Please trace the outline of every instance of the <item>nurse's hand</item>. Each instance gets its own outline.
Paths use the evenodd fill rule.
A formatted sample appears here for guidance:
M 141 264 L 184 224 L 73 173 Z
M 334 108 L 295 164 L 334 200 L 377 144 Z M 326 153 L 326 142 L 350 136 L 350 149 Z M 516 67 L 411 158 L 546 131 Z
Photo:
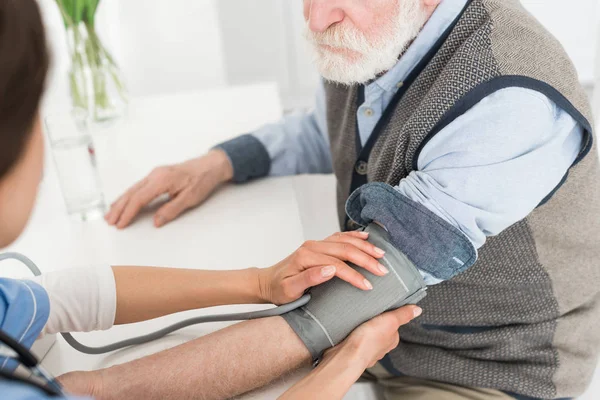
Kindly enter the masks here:
M 340 353 L 344 353 L 351 355 L 352 363 L 356 366 L 360 366 L 361 371 L 372 367 L 387 354 L 398 346 L 400 339 L 398 330 L 400 326 L 407 324 L 413 319 L 421 315 L 422 309 L 415 305 L 407 305 L 392 311 L 387 312 L 379 315 L 359 326 L 341 343 L 326 352 L 324 356 L 324 360 L 334 358 Z
M 183 212 L 200 204 L 207 198 L 222 184 L 232 179 L 233 169 L 228 157 L 222 150 L 212 150 L 204 156 L 199 158 L 190 160 L 180 164 L 159 167 L 155 169 L 145 178 L 131 187 L 128 191 L 113 203 L 105 218 L 108 223 L 120 229 L 127 227 L 144 207 L 157 198 L 165 194 L 169 195 L 169 200 L 154 214 L 154 226 L 160 227 L 176 218 Z
M 384 256 L 384 252 L 367 241 L 368 233 L 355 231 L 335 234 L 322 241 L 307 241 L 301 247 L 288 257 L 272 267 L 259 270 L 259 283 L 260 297 L 263 301 L 275 304 L 285 304 L 300 298 L 308 288 L 321 284 L 331 279 L 335 276 L 362 290 L 372 290 L 372 285 L 361 274 L 347 265 L 344 261 L 348 261 L 371 272 L 376 275 L 382 276 L 388 273 L 387 269 L 376 260 Z
M 416 306 L 406 306 L 396 310 L 384 313 L 370 320 L 358 327 L 341 343 L 325 352 L 323 359 L 316 368 L 281 396 L 279 400 L 292 400 L 316 398 L 337 399 L 343 398 L 353 385 L 361 376 L 365 369 L 374 366 L 376 362 L 397 346 L 400 340 L 398 330 L 400 326 L 406 324 L 421 313 L 421 309 Z

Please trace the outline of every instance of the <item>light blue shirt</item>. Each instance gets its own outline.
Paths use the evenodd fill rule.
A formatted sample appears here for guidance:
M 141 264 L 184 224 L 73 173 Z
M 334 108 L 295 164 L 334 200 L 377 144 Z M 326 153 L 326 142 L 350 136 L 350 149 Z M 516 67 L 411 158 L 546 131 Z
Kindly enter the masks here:
M 0 329 L 29 349 L 39 335 L 49 318 L 50 305 L 47 293 L 39 284 L 30 281 L 0 278 Z M 13 400 L 38 399 L 45 399 L 49 398 L 37 388 L 20 383 L 0 379 L 0 398 Z M 18 365 L 15 361 L 0 355 L 0 368 L 5 371 L 13 371 Z M 6 349 L 0 341 L 0 354 L 5 354 Z M 74 400 L 75 398 L 68 398 Z
M 421 204 L 463 232 L 478 250 L 485 242 L 486 237 L 495 235 L 527 216 L 560 182 L 582 148 L 583 128 L 568 114 L 543 94 L 529 89 L 513 87 L 500 90 L 488 96 L 442 130 L 426 144 L 418 158 L 418 170 L 412 172 L 395 187 L 400 193 Z M 332 165 L 327 130 L 324 86 L 319 85 L 314 111 L 307 114 L 288 116 L 279 123 L 266 126 L 252 134 L 266 146 L 272 161 L 270 175 L 287 175 L 307 173 L 332 173 Z M 418 36 L 393 68 L 365 88 L 365 101 L 357 112 L 358 123 L 361 142 L 365 144 L 392 98 L 408 75 L 457 17 L 466 4 L 467 0 L 443 0 Z M 440 282 L 426 276 L 427 284 Z

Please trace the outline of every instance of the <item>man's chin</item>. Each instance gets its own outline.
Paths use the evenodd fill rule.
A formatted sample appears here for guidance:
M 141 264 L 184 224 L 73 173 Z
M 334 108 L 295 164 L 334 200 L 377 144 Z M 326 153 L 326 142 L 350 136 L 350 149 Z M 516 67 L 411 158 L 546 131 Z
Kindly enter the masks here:
M 360 84 L 364 84 L 376 78 L 382 71 L 371 69 L 366 69 L 356 65 L 336 63 L 335 65 L 320 65 L 318 69 L 322 77 L 328 81 L 349 86 Z
M 315 60 L 317 68 L 321 76 L 328 81 L 346 85 L 351 85 L 365 83 L 375 76 L 367 72 L 364 67 L 360 65 L 358 60 L 351 60 L 340 54 L 333 54 L 328 52 L 325 56 L 321 51 L 319 55 Z
M 357 60 L 350 60 L 346 57 L 339 55 L 335 55 L 329 54 L 325 56 L 320 55 L 316 60 L 316 65 L 322 77 L 329 81 L 347 85 L 364 84 L 374 80 L 386 72 L 397 63 L 397 57 L 393 56 L 387 57 L 383 59 L 366 59 L 363 57 Z

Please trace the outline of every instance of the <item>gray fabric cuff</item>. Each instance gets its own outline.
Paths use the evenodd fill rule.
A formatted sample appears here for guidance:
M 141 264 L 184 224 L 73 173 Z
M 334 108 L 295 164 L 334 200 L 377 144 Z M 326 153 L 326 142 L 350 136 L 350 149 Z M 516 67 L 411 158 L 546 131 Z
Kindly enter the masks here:
M 242 183 L 254 179 L 263 177 L 268 175 L 271 167 L 271 160 L 268 152 L 264 145 L 257 138 L 250 134 L 246 134 L 215 146 L 215 148 L 219 148 L 225 152 L 229 158 L 232 164 L 234 173 L 233 177 L 233 181 L 237 183 Z
M 474 264 L 477 258 L 477 252 L 473 245 L 462 232 L 429 210 L 424 206 L 411 200 L 397 191 L 392 186 L 379 182 L 364 185 L 351 194 L 346 204 L 346 213 L 350 218 L 361 226 L 365 226 L 374 221 L 381 223 L 389 231 L 391 242 L 411 260 L 417 268 L 430 274 L 436 278 L 443 280 L 449 279 L 462 272 Z
M 390 243 L 388 232 L 373 223 L 365 231 L 370 233 L 368 241 L 386 252 L 380 261 L 390 272 L 383 276 L 375 275 L 351 263 L 347 265 L 363 274 L 372 284 L 374 290 L 366 291 L 357 288 L 342 280 L 335 278 L 311 289 L 311 300 L 303 307 L 282 315 L 285 320 L 300 338 L 309 350 L 314 360 L 318 360 L 325 350 L 340 343 L 358 326 L 383 312 L 409 304 L 415 304 L 425 297 L 427 288 L 419 272 L 409 259 Z
M 303 307 L 282 315 L 283 319 L 287 322 L 292 329 L 299 337 L 309 351 L 313 360 L 318 360 L 325 350 L 335 345 L 322 326 L 321 323 L 308 314 L 304 307 Z

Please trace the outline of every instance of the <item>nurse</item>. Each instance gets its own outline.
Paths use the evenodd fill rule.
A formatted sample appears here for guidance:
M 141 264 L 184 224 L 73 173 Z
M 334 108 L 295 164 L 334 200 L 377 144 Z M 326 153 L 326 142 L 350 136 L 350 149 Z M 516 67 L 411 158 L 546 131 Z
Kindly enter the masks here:
M 253 268 L 231 271 L 210 271 L 140 267 L 105 267 L 64 270 L 29 280 L 0 279 L 0 399 L 42 399 L 55 395 L 66 398 L 58 382 L 34 366 L 35 360 L 27 360 L 27 350 L 39 336 L 60 332 L 103 330 L 118 324 L 132 323 L 186 310 L 219 305 L 249 303 L 287 303 L 299 298 L 306 289 L 337 277 L 363 290 L 370 290 L 370 284 L 357 272 L 347 266 L 343 261 L 349 261 L 379 275 L 387 273 L 376 260 L 383 255 L 365 240 L 367 235 L 357 232 L 334 235 L 320 242 L 307 242 L 296 252 L 272 267 L 261 269 Z M 39 108 L 49 62 L 44 31 L 36 0 L 0 0 L 0 248 L 6 247 L 20 235 L 31 213 L 43 169 L 43 138 L 39 114 Z M 360 365 L 374 363 L 398 343 L 398 326 L 406 323 L 419 313 L 418 307 L 410 306 L 380 316 L 359 327 L 347 340 L 326 354 L 321 366 L 287 392 L 284 397 L 290 399 L 312 398 L 317 393 L 333 398 L 343 396 L 362 371 L 352 371 L 352 357 L 360 360 Z M 16 351 L 21 353 L 21 363 Z

